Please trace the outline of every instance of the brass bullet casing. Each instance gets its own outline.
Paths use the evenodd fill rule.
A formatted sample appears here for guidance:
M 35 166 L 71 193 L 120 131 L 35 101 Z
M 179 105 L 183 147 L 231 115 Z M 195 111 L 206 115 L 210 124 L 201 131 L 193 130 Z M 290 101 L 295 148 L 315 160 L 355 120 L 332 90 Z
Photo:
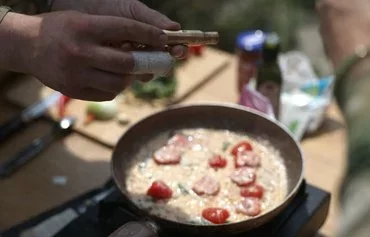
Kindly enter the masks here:
M 163 30 L 163 31 L 167 36 L 167 45 L 176 45 L 180 44 L 191 45 L 213 45 L 217 44 L 219 40 L 219 36 L 218 32 L 205 32 L 198 30 L 187 30 L 173 31 Z

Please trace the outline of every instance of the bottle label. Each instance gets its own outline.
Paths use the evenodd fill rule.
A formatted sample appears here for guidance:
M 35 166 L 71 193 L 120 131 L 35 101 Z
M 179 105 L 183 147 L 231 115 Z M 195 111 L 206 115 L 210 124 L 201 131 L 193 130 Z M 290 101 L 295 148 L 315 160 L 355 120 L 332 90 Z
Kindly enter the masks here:
M 281 88 L 279 84 L 272 81 L 266 81 L 259 85 L 258 90 L 259 92 L 269 99 L 271 104 L 272 104 L 275 115 L 278 119 L 280 100 L 280 96 Z
M 256 64 L 252 63 L 242 62 L 240 62 L 238 68 L 238 91 L 241 92 L 244 86 L 249 83 L 251 79 L 255 77 L 257 72 L 257 68 Z
M 272 106 L 268 98 L 267 98 L 257 91 L 252 89 L 249 85 L 245 85 L 243 89 L 241 95 L 239 99 L 239 104 L 256 110 L 261 112 L 264 113 L 271 118 L 275 118 L 275 117 Z

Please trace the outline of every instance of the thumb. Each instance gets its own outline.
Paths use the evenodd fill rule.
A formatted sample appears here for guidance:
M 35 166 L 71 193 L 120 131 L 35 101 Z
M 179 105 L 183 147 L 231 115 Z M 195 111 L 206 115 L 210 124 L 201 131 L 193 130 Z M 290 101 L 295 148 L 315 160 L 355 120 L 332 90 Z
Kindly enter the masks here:
M 132 18 L 133 19 L 145 23 L 155 26 L 161 29 L 172 30 L 180 30 L 181 28 L 180 24 L 171 20 L 166 16 L 157 11 L 150 8 L 144 4 L 139 1 L 135 0 L 121 0 L 121 11 L 124 17 Z

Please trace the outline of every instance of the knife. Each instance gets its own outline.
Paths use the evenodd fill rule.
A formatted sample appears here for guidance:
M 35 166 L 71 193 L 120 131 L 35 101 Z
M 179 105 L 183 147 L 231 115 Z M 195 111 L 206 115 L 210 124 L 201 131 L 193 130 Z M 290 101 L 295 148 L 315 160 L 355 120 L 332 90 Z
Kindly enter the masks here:
M 33 160 L 39 154 L 44 150 L 55 140 L 66 136 L 72 132 L 72 128 L 74 124 L 76 119 L 72 117 L 65 117 L 58 122 L 53 129 L 50 134 L 48 134 L 42 137 L 37 138 L 32 141 L 30 145 L 26 146 L 16 154 L 12 156 L 2 164 L 0 166 L 0 178 L 4 178 L 8 177 L 19 169 L 27 163 Z
M 30 106 L 25 109 L 19 114 L 0 125 L 0 143 L 5 141 L 9 137 L 18 131 L 26 125 L 31 121 L 39 117 L 44 114 L 49 107 L 54 104 L 61 98 L 62 94 L 58 92 L 54 92 L 44 99 Z

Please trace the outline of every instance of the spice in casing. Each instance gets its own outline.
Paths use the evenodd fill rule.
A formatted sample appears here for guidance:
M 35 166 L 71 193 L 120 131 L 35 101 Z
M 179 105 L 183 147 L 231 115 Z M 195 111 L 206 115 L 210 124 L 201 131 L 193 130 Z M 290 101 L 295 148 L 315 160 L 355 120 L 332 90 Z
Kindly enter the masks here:
M 163 31 L 167 36 L 167 45 L 175 45 L 179 44 L 192 45 L 215 45 L 217 44 L 219 40 L 219 36 L 218 32 L 208 32 L 197 30 L 187 30 L 173 31 L 163 30 Z

